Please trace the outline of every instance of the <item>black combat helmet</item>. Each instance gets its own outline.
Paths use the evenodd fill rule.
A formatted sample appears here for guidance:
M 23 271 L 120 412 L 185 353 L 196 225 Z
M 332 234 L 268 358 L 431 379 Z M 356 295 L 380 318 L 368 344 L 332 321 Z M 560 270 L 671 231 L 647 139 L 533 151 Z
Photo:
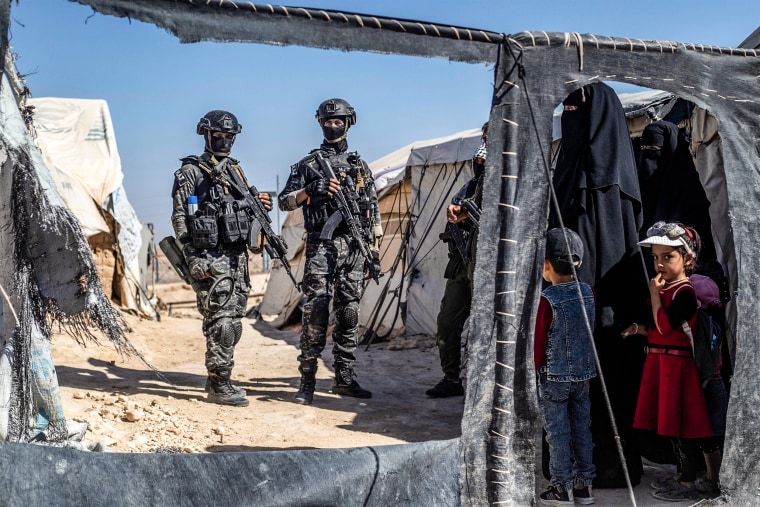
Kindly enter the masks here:
M 323 121 L 330 118 L 342 118 L 350 126 L 356 124 L 356 114 L 354 109 L 346 100 L 335 98 L 323 101 L 319 106 L 316 112 L 315 117 L 320 125 L 322 125 Z
M 198 122 L 196 132 L 200 135 L 205 135 L 205 131 L 212 131 L 227 132 L 235 134 L 239 134 L 242 130 L 242 126 L 238 121 L 235 115 L 229 112 L 222 110 L 212 110 L 205 114 Z
M 315 116 L 323 132 L 323 136 L 326 142 L 331 143 L 339 143 L 345 139 L 349 128 L 356 123 L 356 114 L 354 108 L 346 101 L 342 99 L 334 98 L 322 102 L 317 109 Z M 329 127 L 324 125 L 325 120 L 336 118 L 341 119 L 345 124 L 341 127 Z
M 218 157 L 225 157 L 229 155 L 236 136 L 242 131 L 242 126 L 238 121 L 235 115 L 229 112 L 222 110 L 212 110 L 205 114 L 199 121 L 196 128 L 197 134 L 204 136 L 205 142 L 205 150 L 212 153 Z M 220 132 L 234 134 L 228 137 L 212 136 L 212 132 Z

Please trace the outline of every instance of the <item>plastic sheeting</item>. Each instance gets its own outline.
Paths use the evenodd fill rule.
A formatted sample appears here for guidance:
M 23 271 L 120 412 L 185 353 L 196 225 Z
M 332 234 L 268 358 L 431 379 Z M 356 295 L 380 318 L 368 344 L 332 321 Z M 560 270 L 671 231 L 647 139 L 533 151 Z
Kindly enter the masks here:
M 448 440 L 415 444 L 346 449 L 200 454 L 134 454 L 94 453 L 0 442 L 0 494 L 7 507 L 96 505 L 101 506 L 205 506 L 218 505 L 241 506 L 326 506 L 407 507 L 456 505 L 458 492 L 456 461 L 458 440 Z

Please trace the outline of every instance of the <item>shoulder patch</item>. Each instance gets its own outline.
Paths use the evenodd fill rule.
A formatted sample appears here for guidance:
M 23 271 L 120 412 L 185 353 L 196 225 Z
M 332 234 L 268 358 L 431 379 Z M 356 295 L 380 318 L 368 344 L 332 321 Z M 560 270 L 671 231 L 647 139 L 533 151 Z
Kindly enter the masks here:
M 174 175 L 176 183 L 180 186 L 183 186 L 188 183 L 188 180 L 182 168 L 179 169 L 174 172 Z

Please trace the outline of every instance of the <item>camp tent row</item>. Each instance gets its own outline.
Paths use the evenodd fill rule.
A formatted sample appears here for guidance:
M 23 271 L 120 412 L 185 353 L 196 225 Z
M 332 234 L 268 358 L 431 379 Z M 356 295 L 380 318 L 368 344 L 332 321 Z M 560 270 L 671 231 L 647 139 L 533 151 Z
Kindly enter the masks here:
M 94 99 L 28 98 L 25 105 L 33 110 L 31 117 L 36 142 L 64 201 L 78 219 L 91 247 L 102 285 L 110 299 L 123 310 L 147 318 L 156 318 L 155 296 L 149 293 L 151 258 L 152 232 L 149 227 L 141 223 L 129 201 L 122 183 L 123 174 L 110 112 L 106 101 Z
M 156 318 L 155 298 L 148 289 L 151 279 L 154 254 L 153 234 L 149 225 L 141 224 L 129 201 L 122 183 L 123 174 L 111 116 L 106 101 L 94 99 L 30 98 L 21 77 L 17 74 L 11 51 L 5 51 L 5 63 L 10 84 L 28 127 L 62 199 L 75 216 L 90 245 L 102 285 L 108 297 L 123 310 L 147 318 Z
M 378 17 L 224 1 L 200 3 L 187 0 L 79 0 L 102 13 L 154 23 L 171 31 L 182 41 L 216 40 L 285 44 L 446 58 L 463 62 L 495 64 L 483 210 L 475 273 L 475 294 L 470 328 L 469 365 L 478 375 L 469 378 L 460 439 L 371 448 L 181 456 L 122 455 L 112 456 L 3 444 L 4 497 L 19 493 L 14 484 L 24 484 L 25 505 L 50 504 L 41 492 L 55 490 L 57 504 L 80 503 L 96 490 L 98 503 L 204 503 L 292 504 L 297 503 L 352 505 L 530 505 L 534 503 L 537 412 L 532 360 L 532 328 L 540 291 L 540 266 L 550 186 L 544 170 L 552 141 L 552 111 L 576 88 L 601 80 L 621 81 L 673 93 L 701 107 L 716 119 L 726 195 L 727 213 L 712 220 L 732 241 L 720 244 L 737 269 L 731 281 L 736 308 L 736 359 L 721 480 L 730 505 L 751 505 L 756 502 L 760 463 L 757 433 L 760 423 L 760 389 L 755 376 L 760 367 L 759 311 L 760 285 L 755 282 L 759 253 L 757 204 L 760 200 L 759 60 L 756 51 L 573 33 L 524 32 L 510 36 L 491 32 Z M 0 147 L 6 160 L 2 166 L 3 192 L 10 193 L 7 172 L 18 174 L 29 147 L 8 128 L 19 113 L 4 108 Z M 31 238 L 56 240 L 69 222 L 46 221 L 55 227 L 47 233 L 35 228 L 17 232 Z M 80 471 L 74 484 L 57 467 L 38 467 L 41 462 L 71 465 Z M 202 478 L 217 476 L 225 471 L 226 489 Z M 33 162 L 37 181 L 44 181 L 44 165 Z M 7 29 L 10 6 L 6 4 L 0 21 Z M 60 255 L 69 261 L 78 260 L 75 248 Z M 339 481 L 324 481 L 327 466 Z M 8 280 L 8 265 L 3 265 L 0 281 Z

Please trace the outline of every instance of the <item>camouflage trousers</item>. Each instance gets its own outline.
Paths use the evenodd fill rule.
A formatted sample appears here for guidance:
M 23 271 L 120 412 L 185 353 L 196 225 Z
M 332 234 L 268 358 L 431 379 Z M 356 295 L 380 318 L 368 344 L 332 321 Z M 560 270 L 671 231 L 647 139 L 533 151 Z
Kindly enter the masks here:
M 303 292 L 307 299 L 303 312 L 299 361 L 314 361 L 319 358 L 326 344 L 326 337 L 330 311 L 329 307 L 332 300 L 335 317 L 335 324 L 333 332 L 333 352 L 335 368 L 348 367 L 355 361 L 355 351 L 358 339 L 359 303 L 365 287 L 364 260 L 358 248 L 351 247 L 349 235 L 336 235 L 332 240 L 321 240 L 318 233 L 310 233 L 307 238 L 306 247 L 306 260 L 303 281 Z
M 198 309 L 203 317 L 202 331 L 206 340 L 205 365 L 211 379 L 217 381 L 229 379 L 234 363 L 233 358 L 235 345 L 239 342 L 242 332 L 241 318 L 245 315 L 248 296 L 251 289 L 248 268 L 247 251 L 231 250 L 220 250 L 207 253 L 206 257 L 224 263 L 224 256 L 228 262 L 228 270 L 224 273 L 215 274 L 202 282 L 204 289 L 196 294 Z

